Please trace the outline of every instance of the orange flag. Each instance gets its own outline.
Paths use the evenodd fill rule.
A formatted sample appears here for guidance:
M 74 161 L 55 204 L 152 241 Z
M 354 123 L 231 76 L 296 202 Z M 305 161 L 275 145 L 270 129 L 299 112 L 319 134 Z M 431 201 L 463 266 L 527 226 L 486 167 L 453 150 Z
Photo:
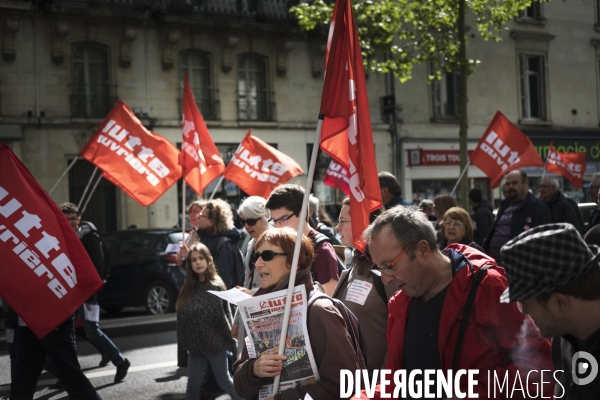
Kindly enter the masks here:
M 471 157 L 471 163 L 481 169 L 490 179 L 492 188 L 497 187 L 505 174 L 511 171 L 522 167 L 535 166 L 543 167 L 543 163 L 539 155 L 535 149 L 530 139 L 524 134 L 514 125 L 498 110 L 489 126 L 480 140 L 477 147 Z
M 582 178 L 585 173 L 586 167 L 586 152 L 570 153 L 563 153 L 556 151 L 551 142 L 550 146 L 550 150 L 547 157 L 545 170 L 554 173 L 565 176 L 575 188 L 583 188 L 583 183 Z
M 153 203 L 181 177 L 181 169 L 178 164 L 179 151 L 170 141 L 146 129 L 125 103 L 119 101 L 102 123 L 80 153 L 82 157 L 98 167 L 103 171 L 103 176 L 121 189 L 143 206 L 147 206 Z
M 187 72 L 184 77 L 183 114 L 183 122 L 182 143 L 181 152 L 179 158 L 179 163 L 182 167 L 184 179 L 193 190 L 200 195 L 207 186 L 225 170 L 225 166 L 220 154 L 213 141 L 207 128 L 204 120 L 199 111 L 189 84 Z
M 363 231 L 369 224 L 369 217 L 371 212 L 381 207 L 382 203 L 377 170 L 371 126 L 364 70 L 357 32 L 349 0 L 338 0 L 335 5 L 329 34 L 328 51 L 325 80 L 322 96 L 320 112 L 323 123 L 320 148 L 349 172 L 350 206 L 354 244 L 359 250 L 364 250 Z
M 223 177 L 237 184 L 243 191 L 252 196 L 259 196 L 267 198 L 275 187 L 279 185 L 287 182 L 292 178 L 303 173 L 302 169 L 293 159 L 256 137 L 250 134 L 249 130 L 226 169 Z

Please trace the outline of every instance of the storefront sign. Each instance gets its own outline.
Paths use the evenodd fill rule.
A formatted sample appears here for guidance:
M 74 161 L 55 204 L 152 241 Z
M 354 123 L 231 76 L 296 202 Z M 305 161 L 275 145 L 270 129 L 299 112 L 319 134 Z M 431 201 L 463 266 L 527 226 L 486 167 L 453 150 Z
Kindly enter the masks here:
M 460 165 L 460 150 L 436 150 L 414 149 L 408 149 L 408 156 L 409 166 L 439 166 Z M 468 151 L 469 157 L 470 157 L 473 151 Z

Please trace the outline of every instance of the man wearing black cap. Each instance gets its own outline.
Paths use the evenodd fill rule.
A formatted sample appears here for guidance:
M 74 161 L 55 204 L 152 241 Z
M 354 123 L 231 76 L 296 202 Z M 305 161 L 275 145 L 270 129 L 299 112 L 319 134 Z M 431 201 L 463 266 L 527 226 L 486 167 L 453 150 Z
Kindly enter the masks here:
M 598 364 L 600 359 L 600 247 L 593 245 L 587 245 L 572 224 L 558 223 L 540 226 L 523 233 L 507 243 L 501 250 L 509 286 L 500 298 L 501 303 L 521 302 L 523 313 L 530 315 L 544 337 L 553 337 L 552 352 L 556 380 L 555 398 L 568 399 L 600 399 L 600 381 Z

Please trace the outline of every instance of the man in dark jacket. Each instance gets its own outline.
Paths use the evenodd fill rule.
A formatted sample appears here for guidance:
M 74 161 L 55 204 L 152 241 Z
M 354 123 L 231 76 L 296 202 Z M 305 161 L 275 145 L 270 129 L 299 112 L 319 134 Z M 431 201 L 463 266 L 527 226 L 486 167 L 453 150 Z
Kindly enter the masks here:
M 593 174 L 592 182 L 590 182 L 589 187 L 587 192 L 590 198 L 589 201 L 597 204 L 599 203 L 598 198 L 600 186 L 600 171 Z M 587 228 L 588 231 L 593 227 L 600 224 L 600 204 L 599 207 L 592 212 Z
M 583 225 L 583 220 L 578 208 L 574 209 L 570 202 L 568 201 L 566 196 L 559 190 L 560 186 L 557 179 L 544 178 L 540 182 L 538 186 L 540 198 L 550 210 L 552 216 L 553 222 L 559 222 L 570 223 L 576 228 L 578 232 L 582 233 Z
M 379 173 L 378 175 L 382 198 L 382 201 L 386 210 L 391 208 L 395 206 L 401 205 L 407 207 L 411 205 L 403 199 L 402 195 L 402 191 L 399 182 L 393 174 L 384 171 Z
M 99 326 L 99 307 L 97 303 L 97 296 L 95 294 L 89 299 L 79 308 L 77 312 L 81 319 L 87 339 L 91 343 L 117 367 L 117 369 L 114 380 L 117 383 L 122 381 L 126 375 L 130 366 L 129 360 L 124 357 L 114 343 L 102 331 Z M 76 232 L 100 276 L 104 276 L 104 270 L 105 266 L 102 246 L 100 238 L 94 225 L 90 222 L 82 221 L 79 215 L 77 206 L 72 203 L 64 203 L 59 206 L 61 210 L 71 225 Z M 106 365 L 103 359 L 100 366 Z
M 529 192 L 529 181 L 527 176 L 522 170 L 515 170 L 506 174 L 506 183 L 507 187 L 508 201 L 503 202 L 492 227 L 484 240 L 483 247 L 487 254 L 494 258 L 499 265 L 503 265 L 500 254 L 500 248 L 507 242 L 521 233 L 534 227 L 552 222 L 552 218 L 548 209 L 541 200 L 538 199 Z
M 569 400 L 600 399 L 600 379 L 599 375 L 600 347 L 600 248 L 594 245 L 587 245 L 572 225 L 560 223 L 537 227 L 521 234 L 506 244 L 501 250 L 509 285 L 500 298 L 501 303 L 520 302 L 524 313 L 532 318 L 542 335 L 552 339 L 552 358 L 554 366 L 554 398 Z
M 491 205 L 487 200 L 483 198 L 481 189 L 473 188 L 469 193 L 469 198 L 472 209 L 471 219 L 472 219 L 474 227 L 474 235 L 473 239 L 475 243 L 481 245 L 484 239 L 494 223 L 493 209 Z

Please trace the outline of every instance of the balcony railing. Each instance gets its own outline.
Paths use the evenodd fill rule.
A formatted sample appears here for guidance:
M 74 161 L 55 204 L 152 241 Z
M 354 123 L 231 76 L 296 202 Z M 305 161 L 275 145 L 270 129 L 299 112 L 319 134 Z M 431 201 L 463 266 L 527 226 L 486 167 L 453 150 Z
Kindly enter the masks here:
M 192 90 L 196 103 L 202 115 L 205 120 L 220 120 L 220 103 L 218 99 L 218 90 Z M 182 107 L 183 89 L 180 92 L 180 98 L 178 99 L 180 114 L 182 114 Z
M 275 121 L 276 117 L 276 103 L 269 100 L 274 98 L 273 92 L 267 92 L 260 96 L 256 96 L 255 94 L 240 92 L 238 94 L 238 120 L 243 121 Z
M 117 101 L 117 97 L 110 95 L 115 92 L 116 87 L 108 85 L 71 85 L 71 93 L 70 97 L 71 109 L 71 113 L 72 117 L 87 118 L 105 118 Z

